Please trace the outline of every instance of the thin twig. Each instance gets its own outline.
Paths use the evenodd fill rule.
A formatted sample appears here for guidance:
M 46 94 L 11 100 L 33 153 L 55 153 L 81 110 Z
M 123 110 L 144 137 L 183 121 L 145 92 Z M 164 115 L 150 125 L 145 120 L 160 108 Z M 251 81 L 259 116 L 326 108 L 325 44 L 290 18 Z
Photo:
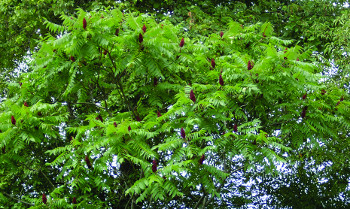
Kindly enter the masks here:
M 4 192 L 1 193 L 3 194 L 10 198 L 18 201 L 25 204 L 29 205 L 34 206 L 35 204 L 24 201 L 17 198 L 12 195 L 8 194 Z

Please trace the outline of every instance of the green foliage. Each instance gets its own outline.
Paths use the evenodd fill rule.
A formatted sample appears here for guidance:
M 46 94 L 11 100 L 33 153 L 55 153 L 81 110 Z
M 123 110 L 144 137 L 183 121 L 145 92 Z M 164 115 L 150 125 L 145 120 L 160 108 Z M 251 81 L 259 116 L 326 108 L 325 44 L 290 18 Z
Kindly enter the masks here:
M 292 41 L 277 37 L 272 23 L 242 24 L 230 19 L 225 30 L 204 31 L 197 36 L 193 36 L 203 25 L 186 33 L 181 25 L 173 25 L 169 20 L 160 20 L 151 15 L 123 12 L 119 10 L 86 12 L 80 8 L 74 16 L 62 15 L 62 25 L 46 21 L 47 26 L 51 33 L 41 40 L 39 49 L 30 64 L 31 72 L 21 74 L 22 85 L 10 84 L 8 98 L 1 104 L 0 123 L 0 146 L 5 151 L 0 155 L 1 179 L 1 191 L 11 191 L 0 197 L 1 204 L 12 200 L 9 195 L 16 194 L 15 199 L 23 199 L 34 208 L 43 206 L 40 194 L 45 193 L 48 197 L 47 207 L 60 208 L 70 208 L 72 197 L 77 197 L 77 207 L 85 208 L 90 207 L 156 207 L 173 205 L 191 208 L 202 207 L 217 207 L 228 201 L 220 195 L 232 193 L 223 186 L 232 182 L 233 176 L 242 172 L 249 173 L 261 168 L 263 173 L 277 176 L 276 164 L 297 161 L 301 148 L 308 147 L 302 155 L 310 156 L 314 152 L 322 153 L 324 148 L 344 139 L 350 128 L 348 94 L 336 86 L 324 93 L 326 77 L 321 75 L 322 70 L 313 62 L 312 50 L 293 45 Z M 152 159 L 157 161 L 157 170 L 152 172 Z M 196 98 L 196 103 L 189 98 L 192 89 Z M 182 127 L 187 135 L 184 139 L 179 135 Z M 308 107 L 305 117 L 301 117 L 304 106 Z M 186 44 L 182 47 L 178 46 L 183 36 Z M 11 123 L 11 116 L 16 117 L 16 126 Z M 202 155 L 205 155 L 204 164 L 198 163 Z M 221 74 L 225 85 L 218 84 Z M 83 28 L 83 18 L 87 20 L 87 28 Z M 215 59 L 216 67 L 211 66 L 210 60 Z M 143 42 L 139 43 L 139 34 L 143 34 Z M 147 32 L 142 31 L 143 24 L 147 26 Z M 345 100 L 336 105 L 342 95 Z M 29 108 L 23 105 L 24 101 L 29 102 Z M 220 38 L 219 31 L 224 31 L 224 36 Z M 252 69 L 248 69 L 248 62 L 252 63 Z M 307 99 L 300 98 L 307 92 Z M 5 203 L 11 206 L 19 203 Z M 114 34 L 119 28 L 119 35 Z M 162 114 L 159 118 L 156 111 Z

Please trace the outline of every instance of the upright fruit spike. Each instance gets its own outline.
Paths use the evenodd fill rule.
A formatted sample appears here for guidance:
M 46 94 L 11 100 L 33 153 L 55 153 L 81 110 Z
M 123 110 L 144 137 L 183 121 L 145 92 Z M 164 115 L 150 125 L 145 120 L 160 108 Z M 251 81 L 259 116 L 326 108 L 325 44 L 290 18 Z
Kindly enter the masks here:
M 248 61 L 248 64 L 247 69 L 250 70 L 253 68 L 251 61 Z
M 101 115 L 100 114 L 94 119 L 99 120 L 102 122 L 103 122 L 103 119 Z
M 307 93 L 305 93 L 302 97 L 303 100 L 305 100 L 307 96 Z
M 117 28 L 115 32 L 115 35 L 118 36 L 119 34 L 119 28 Z
M 221 30 L 220 35 L 221 39 L 222 38 L 224 34 Z
M 128 129 L 129 133 L 131 131 L 131 127 L 129 125 Z
M 137 114 L 136 119 L 136 120 L 140 122 L 141 120 L 141 119 Z
M 154 86 L 157 86 L 158 82 L 158 78 L 154 77 L 153 82 Z
M 112 124 L 116 127 L 117 127 L 117 123 L 115 122 Z
M 340 101 L 343 101 L 344 99 L 343 95 L 342 97 L 341 95 Z
M 185 130 L 182 128 L 181 127 L 180 133 L 182 138 L 185 139 L 186 137 Z
M 195 104 L 196 100 L 193 90 L 191 90 L 190 94 L 190 98 Z
M 28 107 L 28 104 L 25 100 L 24 105 L 24 106 Z
M 224 83 L 221 73 L 219 79 L 219 84 L 222 86 L 224 86 Z
M 299 58 L 297 58 L 296 61 L 299 61 Z
M 323 96 L 326 92 L 326 90 L 322 89 L 321 92 L 321 93 Z
M 211 62 L 212 69 L 215 69 L 216 64 L 214 58 L 213 59 L 212 57 Z
M 308 109 L 308 106 L 304 106 L 302 111 L 301 116 L 303 118 L 305 118 L 307 109 Z
M 47 204 L 47 198 L 44 192 L 42 195 L 42 202 L 45 204 Z
M 179 45 L 181 48 L 183 47 L 185 42 L 184 43 L 184 38 L 182 38 Z
M 14 125 L 16 125 L 16 121 L 14 117 L 15 116 L 11 116 L 11 123 Z
M 86 29 L 87 25 L 86 19 L 84 17 L 83 21 L 83 25 L 84 31 Z
M 138 39 L 141 44 L 143 41 L 143 36 L 140 32 L 139 37 Z
M 202 165 L 204 160 L 205 160 L 205 155 L 203 154 L 199 160 L 199 164 Z
M 78 204 L 77 203 L 76 197 L 73 197 L 72 203 L 74 204 Z
M 92 167 L 92 164 L 91 163 L 88 155 L 85 156 L 85 161 L 89 169 L 93 168 Z
M 155 173 L 157 170 L 157 161 L 154 159 L 152 163 L 152 171 Z
M 145 23 L 142 29 L 145 34 L 147 27 L 146 29 Z
M 161 117 L 161 114 L 158 110 L 157 112 L 157 116 L 160 117 Z
M 106 55 L 108 52 L 108 50 L 104 50 L 103 54 Z
M 236 132 L 238 131 L 237 124 L 234 124 L 233 131 Z

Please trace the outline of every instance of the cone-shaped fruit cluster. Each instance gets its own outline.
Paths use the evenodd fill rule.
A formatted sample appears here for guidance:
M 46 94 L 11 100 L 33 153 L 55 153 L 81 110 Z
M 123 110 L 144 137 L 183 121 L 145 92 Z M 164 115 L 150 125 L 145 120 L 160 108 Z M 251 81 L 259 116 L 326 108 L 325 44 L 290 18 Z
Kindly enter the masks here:
M 117 123 L 115 122 L 112 124 L 116 127 L 117 127 Z
M 236 132 L 238 131 L 237 124 L 234 124 L 233 131 Z
M 118 36 L 119 34 L 119 28 L 117 28 L 115 32 L 115 35 Z
M 224 86 L 224 83 L 221 73 L 219 79 L 219 84 L 222 86 Z
M 193 90 L 191 90 L 190 94 L 190 98 L 195 104 L 196 100 Z
M 220 35 L 221 39 L 222 38 L 224 34 L 221 30 Z
M 85 161 L 89 169 L 93 168 L 92 167 L 92 164 L 91 163 L 88 155 L 85 156 Z
M 160 117 L 162 116 L 160 112 L 158 110 L 157 112 L 157 116 Z
M 203 154 L 199 160 L 199 164 L 202 165 L 204 160 L 205 160 L 205 155 Z
M 131 131 L 131 127 L 129 125 L 128 129 L 129 133 Z
M 86 19 L 84 17 L 83 21 L 83 25 L 84 31 L 86 29 L 87 25 Z
M 248 61 L 248 64 L 247 69 L 250 70 L 253 68 L 251 61 Z
M 303 100 L 305 100 L 307 96 L 307 93 L 305 93 L 302 97 Z
M 45 204 L 47 204 L 47 198 L 44 192 L 42 195 L 42 202 Z
M 182 128 L 181 127 L 180 133 L 182 138 L 185 139 L 186 137 L 185 130 Z
M 181 47 L 183 47 L 185 43 L 184 40 L 184 38 L 182 38 L 179 45 Z
M 214 58 L 213 59 L 212 57 L 211 62 L 212 69 L 215 69 L 216 64 Z
M 28 104 L 25 100 L 24 105 L 24 106 L 28 107 Z
M 308 109 L 308 106 L 304 106 L 302 111 L 301 116 L 303 118 L 305 118 L 307 109 Z
M 145 33 L 147 29 L 145 25 L 145 23 L 142 29 L 144 33 Z
M 72 203 L 74 204 L 78 204 L 77 203 L 76 197 L 73 197 Z
M 101 115 L 99 115 L 94 119 L 99 120 L 102 122 L 103 122 L 103 119 Z
M 143 41 L 143 36 L 140 32 L 139 37 L 138 39 L 141 44 Z
M 157 170 L 157 161 L 154 159 L 152 163 L 152 171 L 155 173 Z
M 11 116 L 11 123 L 14 125 L 16 125 L 16 121 L 14 117 L 15 116 Z

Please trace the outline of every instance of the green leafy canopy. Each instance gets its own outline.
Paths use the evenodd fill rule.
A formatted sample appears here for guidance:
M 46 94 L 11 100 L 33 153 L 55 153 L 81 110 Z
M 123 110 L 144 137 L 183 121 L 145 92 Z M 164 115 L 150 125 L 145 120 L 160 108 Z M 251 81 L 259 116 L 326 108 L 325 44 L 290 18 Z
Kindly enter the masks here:
M 150 15 L 122 12 L 116 9 L 110 11 L 92 12 L 78 11 L 76 16 L 61 15 L 64 24 L 60 25 L 47 21 L 46 25 L 54 35 L 48 35 L 40 41 L 40 49 L 35 55 L 31 64 L 32 72 L 23 74 L 21 78 L 22 85 L 10 84 L 8 99 L 1 104 L 0 123 L 0 139 L 3 152 L 0 157 L 1 175 L 1 189 L 5 191 L 12 187 L 23 188 L 23 201 L 33 204 L 33 208 L 42 206 L 41 194 L 46 193 L 48 207 L 66 208 L 73 207 L 71 198 L 76 197 L 79 207 L 112 207 L 133 205 L 142 206 L 159 204 L 166 205 L 175 200 L 191 198 L 195 201 L 184 201 L 187 207 L 206 206 L 212 202 L 219 205 L 222 186 L 238 171 L 246 172 L 261 165 L 266 173 L 277 173 L 276 162 L 297 161 L 301 147 L 308 143 L 311 147 L 302 155 L 312 155 L 312 151 L 322 149 L 322 145 L 339 138 L 339 133 L 350 128 L 348 97 L 337 104 L 345 92 L 335 87 L 325 92 L 320 68 L 310 61 L 311 51 L 303 49 L 291 41 L 274 36 L 273 25 L 269 23 L 244 25 L 230 20 L 221 38 L 220 30 L 207 36 L 190 37 L 181 25 L 174 25 L 167 20 L 161 21 Z M 182 127 L 186 133 L 184 138 L 180 132 Z M 199 161 L 204 154 L 205 159 L 202 165 Z M 16 119 L 15 126 L 11 120 L 11 115 Z M 156 171 L 152 171 L 154 166 L 153 159 L 156 163 Z M 2 196 L 0 202 L 10 197 Z M 223 85 L 218 82 L 221 74 Z M 209 201 L 201 201 L 204 195 Z M 184 37 L 184 46 L 179 45 Z M 85 19 L 87 28 L 82 27 Z M 39 183 L 33 179 L 41 178 Z

